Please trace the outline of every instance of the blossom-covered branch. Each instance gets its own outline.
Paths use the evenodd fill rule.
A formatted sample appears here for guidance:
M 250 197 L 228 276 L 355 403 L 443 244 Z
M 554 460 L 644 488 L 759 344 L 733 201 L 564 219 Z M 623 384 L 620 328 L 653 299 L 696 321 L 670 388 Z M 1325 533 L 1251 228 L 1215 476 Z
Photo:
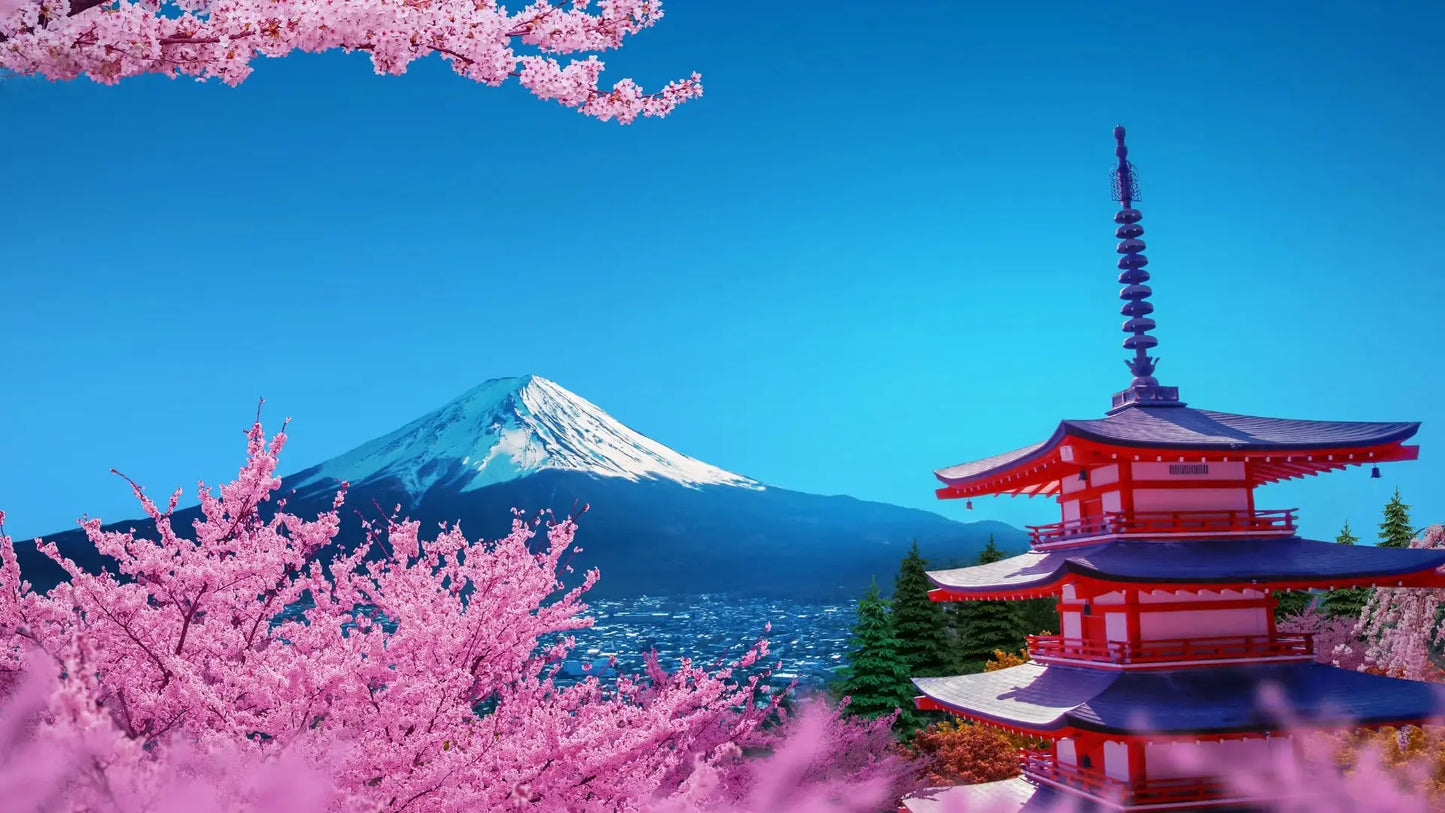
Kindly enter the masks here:
M 0 0 L 0 68 L 64 81 L 84 75 L 107 85 L 142 73 L 217 79 L 234 86 L 249 76 L 256 56 L 281 57 L 293 52 L 367 51 L 378 74 L 402 75 L 413 60 L 437 53 L 461 76 L 496 87 L 512 76 L 537 97 L 556 101 L 594 118 L 630 123 L 639 116 L 662 116 L 703 92 L 697 73 L 648 95 L 631 79 L 621 79 L 608 91 L 598 85 L 604 65 L 594 54 L 621 47 L 627 37 L 655 24 L 662 16 L 661 0 L 601 0 L 592 12 L 589 0 L 537 1 L 511 14 L 493 0 L 96 0 Z M 557 56 L 590 53 L 562 65 Z M 517 45 L 528 47 L 534 53 L 518 54 Z

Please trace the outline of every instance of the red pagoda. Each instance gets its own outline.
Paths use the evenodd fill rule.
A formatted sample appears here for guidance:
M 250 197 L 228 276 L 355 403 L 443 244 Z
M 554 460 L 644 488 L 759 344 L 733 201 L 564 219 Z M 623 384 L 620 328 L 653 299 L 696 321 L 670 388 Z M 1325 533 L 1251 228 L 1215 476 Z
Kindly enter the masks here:
M 1260 485 L 1347 467 L 1417 459 L 1418 447 L 1404 445 L 1419 423 L 1337 422 L 1256 417 L 1192 408 L 1154 378 L 1154 329 L 1134 171 L 1118 126 L 1115 198 L 1123 322 L 1133 379 L 1102 419 L 1064 420 L 1044 442 L 937 471 L 943 500 L 1004 494 L 1055 497 L 1061 508 L 1060 522 L 1030 528 L 1031 551 L 996 563 L 930 573 L 935 601 L 961 601 L 1057 597 L 1060 635 L 1029 637 L 1030 663 L 983 674 L 914 679 L 919 709 L 951 712 L 970 720 L 1049 743 L 1045 749 L 1024 752 L 1023 775 L 1013 780 L 955 788 L 906 800 L 901 810 L 922 813 L 944 810 L 950 796 L 963 800 L 969 809 L 1048 810 L 1069 799 L 1084 809 L 1136 811 L 1246 809 L 1269 800 L 1239 798 L 1222 779 L 1185 766 L 1250 764 L 1277 748 L 1292 748 L 1292 736 L 1260 694 L 1265 685 L 1279 687 L 1299 729 L 1420 723 L 1445 708 L 1445 687 L 1350 671 L 1314 662 L 1311 637 L 1278 633 L 1274 615 L 1277 590 L 1380 586 L 1445 586 L 1445 552 L 1353 546 L 1303 539 L 1296 534 L 1295 511 L 1256 508 L 1254 490 Z

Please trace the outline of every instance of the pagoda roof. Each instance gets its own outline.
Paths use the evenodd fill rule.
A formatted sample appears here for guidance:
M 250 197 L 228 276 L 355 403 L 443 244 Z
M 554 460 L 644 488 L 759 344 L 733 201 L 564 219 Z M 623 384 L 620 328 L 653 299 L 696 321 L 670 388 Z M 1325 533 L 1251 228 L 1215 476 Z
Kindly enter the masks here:
M 913 678 L 914 684 L 935 703 L 966 716 L 1006 726 L 1044 733 L 1077 730 L 1130 734 L 1229 734 L 1270 730 L 1290 724 L 1312 727 L 1366 726 L 1425 721 L 1445 713 L 1445 685 L 1383 677 L 1322 664 L 1297 662 L 1149 671 L 1116 671 L 1031 663 L 986 673 L 936 678 Z M 1286 709 L 1273 708 L 1265 688 L 1277 686 L 1290 706 Z
M 1424 580 L 1445 586 L 1445 577 L 1434 572 L 1445 565 L 1445 550 L 1380 548 L 1279 536 L 1260 538 L 1121 539 L 1072 548 L 1032 551 L 996 562 L 948 570 L 928 571 L 929 580 L 948 597 L 988 599 L 1056 593 L 1067 580 L 1078 579 L 1141 584 L 1339 586 L 1381 584 Z
M 1257 467 L 1256 483 L 1271 482 L 1320 470 L 1388 460 L 1414 459 L 1414 448 L 1404 455 L 1397 446 L 1418 432 L 1419 422 L 1348 422 L 1269 418 L 1210 411 L 1182 406 L 1132 406 L 1101 419 L 1063 420 L 1048 439 L 1007 453 L 937 470 L 935 476 L 949 488 L 940 490 L 940 496 L 949 497 L 990 493 L 1025 493 L 1022 487 L 1032 485 L 1027 494 L 1057 493 L 1056 472 L 1050 464 L 1080 464 L 1059 451 L 1071 441 L 1105 450 L 1139 451 L 1143 450 L 1217 452 L 1239 459 L 1259 458 L 1262 453 L 1320 452 L 1326 458 L 1331 450 L 1359 451 L 1358 460 L 1340 454 L 1315 466 L 1296 466 Z M 996 479 L 1006 476 L 1015 481 L 1013 488 Z M 1099 462 L 1107 462 L 1107 456 L 1099 456 Z M 1039 477 L 1025 476 L 1037 470 Z
M 1061 792 L 1051 787 L 1035 785 L 1019 776 L 1006 780 L 957 786 L 928 788 L 902 800 L 900 810 L 909 813 L 952 813 L 956 811 L 985 811 L 993 813 L 1056 813 L 1071 801 L 1073 813 L 1093 813 L 1113 808 L 1104 808 L 1083 797 Z

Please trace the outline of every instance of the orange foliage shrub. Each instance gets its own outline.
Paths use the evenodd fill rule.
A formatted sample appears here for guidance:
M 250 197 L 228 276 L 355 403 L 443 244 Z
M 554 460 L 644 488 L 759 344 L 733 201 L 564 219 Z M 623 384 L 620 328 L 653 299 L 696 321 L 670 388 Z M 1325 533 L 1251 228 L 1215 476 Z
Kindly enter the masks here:
M 1026 649 L 1021 649 L 1018 654 L 1011 653 L 1000 650 L 994 650 L 994 659 L 987 662 L 984 667 L 985 673 L 1020 665 L 1030 662 L 1030 658 Z
M 930 782 L 937 785 L 972 784 L 1008 779 L 1019 774 L 1018 748 L 1010 737 L 994 730 L 963 722 L 945 721 L 930 726 L 914 735 L 908 748 L 910 757 L 928 760 L 927 773 Z
M 1318 734 L 1333 741 L 1336 764 L 1348 773 L 1357 767 L 1362 753 L 1368 749 L 1377 751 L 1384 766 L 1392 771 L 1403 785 L 1425 790 L 1429 795 L 1436 810 L 1445 804 L 1445 726 L 1406 726 L 1402 728 L 1384 727 L 1377 730 L 1359 729 L 1343 734 Z

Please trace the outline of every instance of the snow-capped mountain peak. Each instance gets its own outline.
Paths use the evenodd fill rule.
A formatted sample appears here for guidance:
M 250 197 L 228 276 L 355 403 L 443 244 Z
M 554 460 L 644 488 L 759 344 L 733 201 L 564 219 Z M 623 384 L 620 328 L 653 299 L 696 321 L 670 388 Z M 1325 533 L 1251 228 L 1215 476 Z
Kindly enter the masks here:
M 288 485 L 304 492 L 332 486 L 342 480 L 357 484 L 393 477 L 416 499 L 442 481 L 465 492 L 546 470 L 567 470 L 632 480 L 667 479 L 689 486 L 724 485 L 761 490 L 762 484 L 683 455 L 621 424 L 595 405 L 546 378 L 529 376 L 488 380 L 435 411 L 392 432 L 297 475 Z

